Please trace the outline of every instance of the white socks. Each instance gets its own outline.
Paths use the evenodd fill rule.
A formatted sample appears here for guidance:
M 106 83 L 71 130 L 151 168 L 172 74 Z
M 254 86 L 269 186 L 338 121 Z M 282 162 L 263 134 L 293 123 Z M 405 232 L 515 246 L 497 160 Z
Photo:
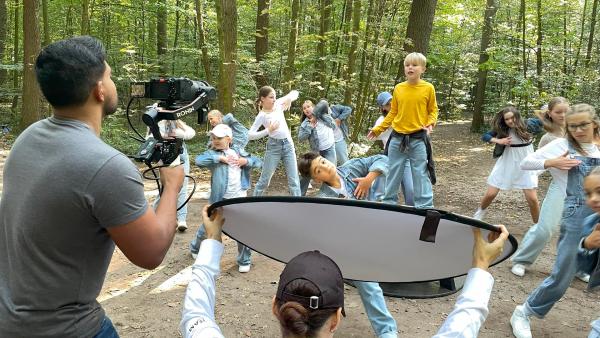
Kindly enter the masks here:
M 473 218 L 478 220 L 482 220 L 485 215 L 487 211 L 487 209 L 483 209 L 480 207 L 479 207 L 473 216 Z

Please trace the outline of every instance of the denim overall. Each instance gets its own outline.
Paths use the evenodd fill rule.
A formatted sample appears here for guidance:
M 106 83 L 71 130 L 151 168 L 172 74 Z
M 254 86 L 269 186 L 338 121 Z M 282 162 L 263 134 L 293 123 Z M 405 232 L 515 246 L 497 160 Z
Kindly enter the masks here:
M 582 162 L 569 170 L 564 207 L 561 221 L 560 234 L 557 246 L 556 260 L 550 276 L 545 279 L 530 295 L 525 302 L 527 309 L 537 317 L 542 318 L 547 314 L 555 303 L 562 298 L 578 270 L 578 248 L 582 233 L 584 220 L 588 216 L 594 212 L 585 204 L 585 197 L 583 185 L 583 180 L 595 167 L 600 165 L 600 158 L 593 158 L 576 156 L 574 157 Z M 574 156 L 576 152 L 569 143 L 569 153 Z

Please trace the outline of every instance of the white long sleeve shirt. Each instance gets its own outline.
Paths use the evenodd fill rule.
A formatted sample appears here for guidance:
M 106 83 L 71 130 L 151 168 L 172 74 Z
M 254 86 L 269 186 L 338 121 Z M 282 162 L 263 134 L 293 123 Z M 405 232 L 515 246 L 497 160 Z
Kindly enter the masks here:
M 256 117 L 254 122 L 248 132 L 248 136 L 249 140 L 256 140 L 268 135 L 269 137 L 277 139 L 287 139 L 293 142 L 287 123 L 285 119 L 284 111 L 290 107 L 286 107 L 286 102 L 290 102 L 296 100 L 299 94 L 297 91 L 293 90 L 287 95 L 276 100 L 273 107 L 273 111 L 269 112 L 260 111 Z M 268 129 L 269 125 L 277 121 L 279 124 L 278 128 L 271 132 Z M 259 131 L 258 130 L 261 125 L 266 129 Z
M 216 278 L 220 272 L 220 260 L 225 246 L 221 242 L 211 239 L 205 239 L 201 244 L 197 258 L 192 268 L 192 279 L 188 285 L 185 297 L 182 318 L 180 327 L 183 337 L 222 338 L 224 337 L 214 318 L 215 298 L 215 286 Z
M 434 338 L 440 338 L 459 337 L 463 338 L 473 337 L 477 337 L 481 326 L 485 321 L 488 314 L 488 304 L 494 281 L 490 273 L 484 270 L 477 268 L 471 268 L 468 273 L 463 290 L 457 300 L 454 308 L 445 321 Z
M 565 154 L 569 148 L 567 139 L 559 138 L 551 142 L 525 157 L 520 164 L 521 169 L 526 170 L 544 170 L 545 161 L 547 160 L 556 158 Z M 549 171 L 555 181 L 564 193 L 566 190 L 568 174 L 568 170 L 562 170 L 554 168 L 549 168 Z M 588 153 L 585 156 L 590 157 L 600 158 L 600 151 L 597 146 L 591 143 L 582 144 L 582 148 Z M 584 156 L 584 155 L 577 153 L 578 156 Z

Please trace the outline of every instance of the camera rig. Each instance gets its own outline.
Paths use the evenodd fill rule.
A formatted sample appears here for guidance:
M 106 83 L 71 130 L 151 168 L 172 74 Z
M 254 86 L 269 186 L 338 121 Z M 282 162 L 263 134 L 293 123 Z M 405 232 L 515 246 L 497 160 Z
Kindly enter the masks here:
M 142 138 L 138 140 L 143 143 L 133 157 L 138 161 L 143 162 L 151 167 L 151 163 L 161 162 L 165 165 L 169 165 L 183 152 L 182 145 L 184 141 L 180 138 L 163 138 L 160 131 L 159 122 L 163 120 L 174 121 L 197 111 L 199 124 L 205 122 L 208 109 L 208 103 L 216 98 L 216 89 L 204 81 L 196 81 L 185 78 L 154 78 L 147 82 L 140 82 L 131 84 L 131 101 L 135 98 L 148 98 L 160 101 L 148 107 L 142 116 L 142 120 L 153 136 L 146 138 L 134 129 L 129 118 L 129 108 L 132 101 L 128 104 L 127 115 L 131 128 Z

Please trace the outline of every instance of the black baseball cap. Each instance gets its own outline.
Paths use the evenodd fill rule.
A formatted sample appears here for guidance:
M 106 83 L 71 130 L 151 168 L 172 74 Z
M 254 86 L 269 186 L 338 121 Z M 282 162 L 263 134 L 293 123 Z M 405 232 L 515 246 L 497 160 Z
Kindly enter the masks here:
M 289 301 L 294 301 L 299 303 L 308 309 L 333 309 L 342 308 L 342 313 L 345 317 L 344 304 L 344 286 L 342 274 L 338 266 L 332 259 L 316 250 L 302 253 L 296 256 L 289 261 L 282 272 L 280 278 L 276 298 L 284 302 Z M 318 294 L 308 296 L 306 295 L 298 295 L 287 292 L 286 288 L 289 283 L 299 279 L 303 279 L 314 284 L 319 291 Z

